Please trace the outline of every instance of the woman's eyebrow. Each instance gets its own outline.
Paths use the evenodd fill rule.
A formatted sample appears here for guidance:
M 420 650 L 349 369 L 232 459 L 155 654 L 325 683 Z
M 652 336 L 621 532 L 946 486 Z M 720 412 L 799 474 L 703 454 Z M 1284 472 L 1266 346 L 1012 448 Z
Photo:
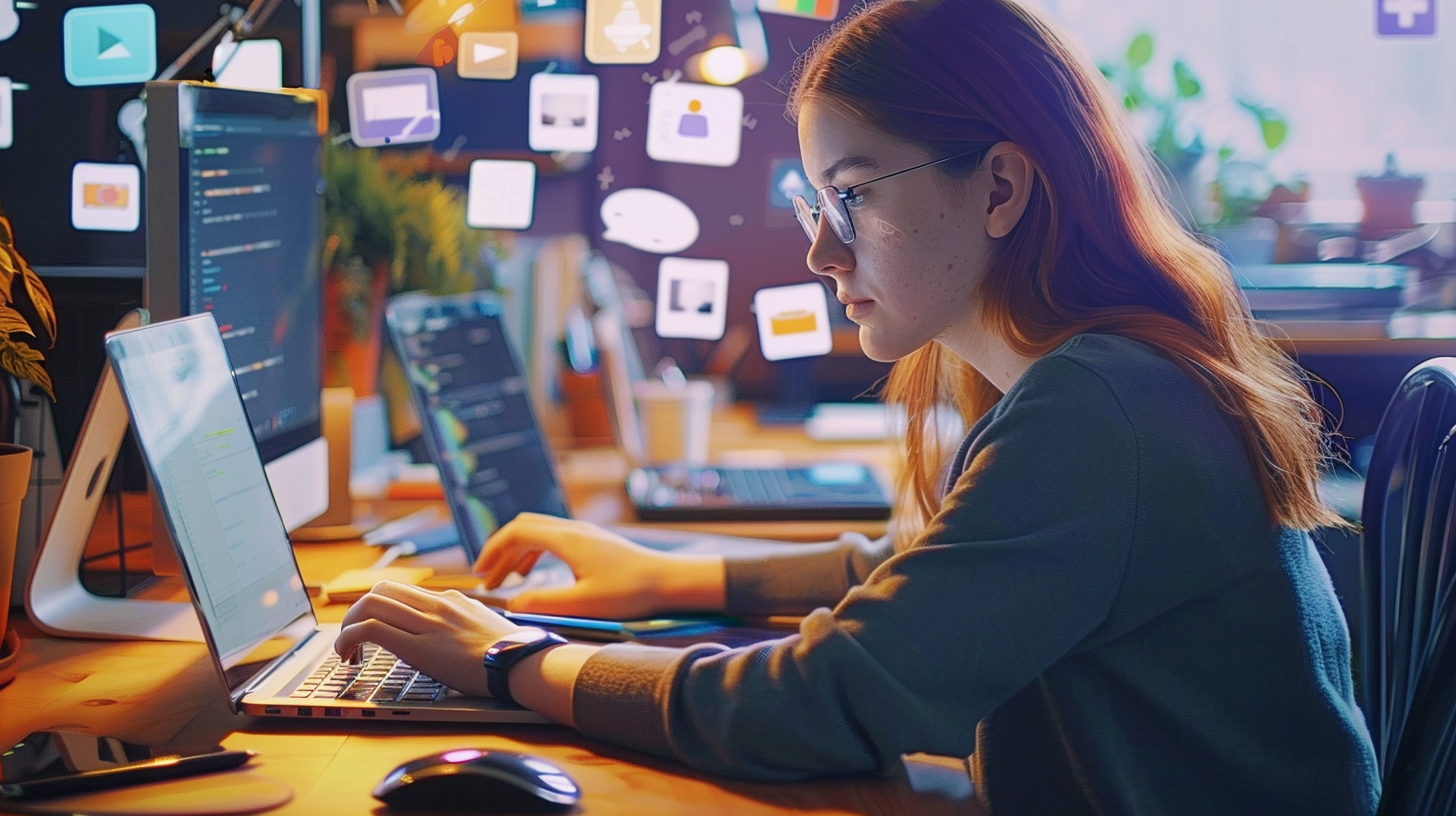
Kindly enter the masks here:
M 838 175 L 847 170 L 861 168 L 874 170 L 880 167 L 877 161 L 869 157 L 861 155 L 854 155 L 841 158 L 829 165 L 824 172 L 823 177 L 826 184 L 834 184 Z

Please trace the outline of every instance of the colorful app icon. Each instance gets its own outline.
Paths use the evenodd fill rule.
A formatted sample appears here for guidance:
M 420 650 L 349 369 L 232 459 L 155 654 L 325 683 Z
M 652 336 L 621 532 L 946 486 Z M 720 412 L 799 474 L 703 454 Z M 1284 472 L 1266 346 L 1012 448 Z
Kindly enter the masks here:
M 421 65 L 439 68 L 451 63 L 455 60 L 459 44 L 458 36 L 452 27 L 446 26 L 431 36 L 414 61 Z
M 459 37 L 459 53 L 456 62 L 458 76 L 468 79 L 509 80 L 516 76 L 518 64 L 519 41 L 518 34 L 513 31 L 494 32 L 462 32 Z
M 764 12 L 804 17 L 821 20 L 834 20 L 838 14 L 838 0 L 758 0 L 757 7 L 760 12 Z
M 793 210 L 793 197 L 801 195 L 812 199 L 812 191 L 809 186 L 801 160 L 797 158 L 780 158 L 772 160 L 770 168 L 768 203 L 771 208 Z
M 8 39 L 17 32 L 20 24 L 19 16 L 15 6 L 15 0 L 0 0 L 0 42 Z
M 530 83 L 528 141 L 532 150 L 544 152 L 563 151 L 590 152 L 596 149 L 599 99 L 599 81 L 596 75 L 539 73 L 532 76 Z
M 1433 36 L 1436 30 L 1435 21 L 1436 12 L 1434 0 L 1375 0 L 1377 16 L 1377 33 L 1382 36 Z
M 659 336 L 716 340 L 724 336 L 729 268 L 726 260 L 663 258 L 659 265 L 656 311 L 656 331 Z
M 737 88 L 678 82 L 660 82 L 653 85 L 649 99 L 649 118 L 646 150 L 649 156 L 658 161 L 717 166 L 732 166 L 739 158 L 743 112 L 743 95 Z
M 662 254 L 672 254 L 688 249 L 699 237 L 699 222 L 697 216 L 687 204 L 672 195 L 650 188 L 626 188 L 612 193 L 601 202 L 600 215 L 606 228 L 602 239 L 622 243 L 644 251 Z
M 832 337 L 829 325 L 826 289 L 821 283 L 808 283 L 762 289 L 755 293 L 753 303 L 763 356 L 770 361 L 828 354 L 832 347 Z
M 140 222 L 140 173 L 138 167 L 128 164 L 105 164 L 81 162 L 73 165 L 71 207 L 72 225 L 79 230 L 90 230 L 128 232 L 137 230 Z
M 512 229 L 528 229 L 533 221 L 534 194 L 536 167 L 532 161 L 506 160 L 475 160 L 470 165 L 467 200 L 467 225 L 476 228 Z
M 660 0 L 586 0 L 585 57 L 595 64 L 644 64 L 656 61 L 660 53 L 662 8 Z
M 8 77 L 0 77 L 0 149 L 10 148 L 13 143 L 13 114 L 12 83 Z
M 73 86 L 89 86 L 146 82 L 156 74 L 156 23 L 152 7 L 145 4 L 75 8 L 68 11 L 63 18 L 63 46 L 66 78 Z
M 396 70 L 355 73 L 349 77 L 346 84 L 351 138 L 356 145 L 363 147 L 434 141 L 440 133 L 440 108 L 436 72 L 430 68 L 410 68 Z
M 224 39 L 214 50 L 212 64 L 216 84 L 230 87 L 265 90 L 276 90 L 283 88 L 283 51 L 281 41 L 274 39 L 261 39 L 236 42 L 226 35 Z

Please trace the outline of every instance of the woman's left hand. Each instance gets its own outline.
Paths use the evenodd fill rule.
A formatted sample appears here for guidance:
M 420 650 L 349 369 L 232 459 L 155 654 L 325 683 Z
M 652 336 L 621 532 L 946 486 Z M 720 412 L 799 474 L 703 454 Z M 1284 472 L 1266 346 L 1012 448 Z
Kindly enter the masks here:
M 523 628 L 494 613 L 482 603 L 455 590 L 435 591 L 383 580 L 345 612 L 342 630 L 334 646 L 336 652 L 346 659 L 356 647 L 366 642 L 375 643 L 431 677 L 460 692 L 480 696 L 489 696 L 482 662 L 486 650 L 506 635 Z

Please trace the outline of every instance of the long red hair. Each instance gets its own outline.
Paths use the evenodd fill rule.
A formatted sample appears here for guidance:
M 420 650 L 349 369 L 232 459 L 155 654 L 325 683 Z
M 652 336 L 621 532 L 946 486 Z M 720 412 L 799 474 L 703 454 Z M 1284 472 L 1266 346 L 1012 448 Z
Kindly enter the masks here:
M 1343 522 L 1317 495 L 1317 478 L 1329 451 L 1320 412 L 1294 362 L 1257 327 L 1224 259 L 1180 225 L 1169 207 L 1152 159 L 1132 133 L 1100 73 L 1042 20 L 1009 0 L 889 0 L 861 7 L 816 41 L 797 63 L 787 109 L 792 119 L 809 99 L 835 105 L 866 125 L 940 157 L 1002 141 L 1011 141 L 1026 150 L 1036 168 L 1030 198 L 1022 219 L 998 251 L 979 294 L 981 316 L 1018 354 L 1042 356 L 1076 334 L 1094 332 L 1124 336 L 1155 346 L 1201 381 L 1241 428 L 1274 524 L 1304 529 Z M 897 510 L 902 532 L 913 536 L 939 509 L 938 480 L 948 452 L 933 432 L 936 406 L 951 404 L 969 426 L 1002 396 L 989 381 L 935 342 L 897 361 L 885 388 L 885 399 L 904 406 L 909 419 Z M 972 173 L 978 156 L 937 166 L 952 178 Z

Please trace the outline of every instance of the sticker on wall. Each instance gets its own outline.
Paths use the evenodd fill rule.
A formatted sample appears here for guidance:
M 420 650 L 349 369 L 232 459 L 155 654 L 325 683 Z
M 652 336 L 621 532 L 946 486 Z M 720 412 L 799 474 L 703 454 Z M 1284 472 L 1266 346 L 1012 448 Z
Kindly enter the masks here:
M 72 86 L 86 86 L 135 83 L 150 81 L 156 73 L 156 29 L 155 14 L 151 6 L 144 4 L 74 8 L 67 11 L 63 19 L 63 45 L 65 76 Z
M 758 11 L 763 12 L 796 16 L 828 21 L 836 18 L 838 14 L 838 0 L 757 0 Z
M 5 149 L 11 147 L 13 142 L 13 118 L 12 83 L 8 77 L 0 77 L 0 149 Z
M 528 141 L 532 150 L 543 152 L 563 151 L 590 152 L 596 148 L 599 98 L 599 81 L 596 75 L 539 73 L 532 76 L 530 81 Z
M 659 161 L 730 167 L 738 161 L 742 131 L 743 97 L 738 88 L 679 82 L 660 82 L 653 85 L 650 93 L 646 152 L 650 158 Z
M 519 41 L 517 31 L 486 32 L 482 31 L 472 31 L 459 34 L 459 53 L 456 63 L 458 76 L 467 79 L 498 80 L 510 80 L 516 76 L 518 65 Z
M 140 172 L 138 166 L 127 164 L 105 164 L 80 162 L 73 166 L 71 192 L 71 217 L 73 226 L 79 230 L 130 232 L 138 230 L 140 220 Z
M 532 161 L 509 160 L 482 160 L 473 161 L 470 166 L 467 199 L 467 225 L 476 228 L 512 229 L 528 229 L 533 221 L 534 193 L 536 178 L 536 166 Z
M 440 108 L 436 72 L 430 68 L 409 68 L 396 70 L 355 73 L 348 78 L 346 85 L 351 139 L 357 146 L 364 147 L 432 141 L 438 137 L 440 130 Z
M 283 51 L 281 41 L 276 39 L 261 39 L 236 42 L 228 32 L 213 51 L 212 66 L 216 84 L 229 87 L 265 90 L 277 90 L 283 87 Z
M 829 323 L 826 290 L 820 283 L 806 283 L 762 289 L 756 292 L 753 301 L 761 348 L 764 358 L 771 361 L 828 354 L 833 346 Z
M 661 254 L 673 254 L 687 249 L 696 241 L 699 234 L 699 222 L 697 216 L 686 203 L 669 194 L 649 188 L 625 188 L 612 193 L 603 200 L 600 210 L 601 218 L 606 228 L 602 236 L 606 240 L 622 243 L 641 250 Z
M 729 266 L 725 260 L 671 258 L 663 258 L 659 265 L 656 313 L 656 331 L 659 336 L 717 340 L 723 336 L 725 328 Z
M 660 54 L 662 8 L 660 0 L 586 0 L 584 56 L 591 62 L 598 64 L 645 64 L 655 62 Z
M 780 158 L 772 160 L 770 168 L 768 204 L 771 208 L 793 210 L 793 198 L 798 195 L 803 195 L 807 198 L 813 198 L 801 160 L 797 158 Z

